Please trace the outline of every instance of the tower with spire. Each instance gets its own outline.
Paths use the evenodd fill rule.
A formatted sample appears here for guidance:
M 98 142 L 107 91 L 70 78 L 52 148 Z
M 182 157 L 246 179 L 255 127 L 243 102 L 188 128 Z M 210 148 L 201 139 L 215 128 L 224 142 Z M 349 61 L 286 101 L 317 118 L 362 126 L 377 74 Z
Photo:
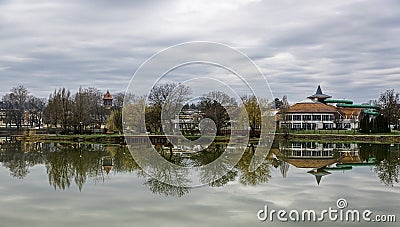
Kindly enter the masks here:
M 103 103 L 104 107 L 108 110 L 110 110 L 112 107 L 113 98 L 108 90 L 107 91 L 103 98 Z

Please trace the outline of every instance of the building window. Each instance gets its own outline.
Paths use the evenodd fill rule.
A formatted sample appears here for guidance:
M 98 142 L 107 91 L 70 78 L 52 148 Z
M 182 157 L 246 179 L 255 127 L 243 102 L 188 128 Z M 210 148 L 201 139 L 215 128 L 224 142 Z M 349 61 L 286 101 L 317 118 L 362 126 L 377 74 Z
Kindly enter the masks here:
M 323 126 L 324 129 L 333 129 L 333 123 L 324 123 Z
M 286 121 L 292 121 L 292 115 L 286 115 L 285 117 Z
M 294 129 L 301 129 L 301 124 L 299 123 L 294 123 L 293 126 Z
M 335 118 L 331 115 L 322 115 L 322 120 L 325 121 L 333 121 L 334 119 Z
M 303 124 L 304 129 L 309 130 L 314 130 L 316 128 L 316 124 L 314 123 L 307 123 Z
M 313 121 L 321 121 L 321 115 L 313 115 L 312 118 Z
M 303 121 L 310 121 L 311 119 L 311 115 L 303 115 Z
M 301 115 L 293 115 L 293 120 L 296 121 L 301 121 Z
M 321 151 L 312 151 L 312 156 L 317 157 L 321 156 Z
M 293 144 L 292 142 L 292 148 L 302 148 L 302 144 L 298 142 L 294 142 Z
M 307 148 L 315 149 L 316 147 L 316 146 L 315 142 L 306 142 L 305 145 L 306 149 Z
M 334 148 L 334 144 L 332 143 L 324 143 L 323 146 L 323 148 Z

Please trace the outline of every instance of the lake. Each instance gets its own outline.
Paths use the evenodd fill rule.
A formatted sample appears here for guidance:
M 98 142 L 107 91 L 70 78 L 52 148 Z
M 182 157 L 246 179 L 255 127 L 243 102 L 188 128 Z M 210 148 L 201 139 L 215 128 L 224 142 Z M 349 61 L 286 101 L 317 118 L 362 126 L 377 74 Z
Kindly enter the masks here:
M 350 209 L 362 211 L 369 210 L 373 213 L 370 218 L 375 219 L 377 215 L 396 215 L 399 219 L 400 207 L 400 186 L 399 182 L 400 158 L 400 144 L 340 143 L 305 142 L 297 141 L 276 141 L 266 159 L 256 171 L 250 173 L 248 169 L 252 156 L 252 149 L 248 148 L 240 161 L 227 175 L 205 186 L 193 188 L 172 186 L 151 178 L 139 168 L 126 146 L 77 143 L 24 143 L 8 138 L 2 138 L 0 148 L 0 226 L 177 226 L 354 226 L 378 226 L 383 223 L 362 220 L 359 222 L 333 221 L 326 216 L 323 222 L 294 221 L 289 218 L 288 222 L 278 220 L 276 213 L 272 220 L 260 221 L 258 216 L 264 216 L 272 210 L 290 212 L 296 209 L 300 214 L 305 210 L 315 210 L 318 218 L 323 210 L 330 208 L 345 211 Z M 191 154 L 170 155 L 169 152 L 162 152 L 167 161 L 184 166 L 200 166 L 211 162 L 221 155 L 226 147 L 222 144 L 213 144 L 210 148 L 204 151 Z M 338 200 L 347 203 L 347 207 L 339 208 Z M 398 224 L 386 222 L 386 226 L 398 226 Z M 266 206 L 269 212 L 262 212 Z

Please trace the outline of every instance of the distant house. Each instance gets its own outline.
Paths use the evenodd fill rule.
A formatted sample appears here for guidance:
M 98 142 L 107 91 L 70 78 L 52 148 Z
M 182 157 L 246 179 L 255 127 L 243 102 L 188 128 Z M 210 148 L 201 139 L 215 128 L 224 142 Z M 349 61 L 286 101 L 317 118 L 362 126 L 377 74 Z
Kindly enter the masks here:
M 182 110 L 173 120 L 174 127 L 175 129 L 179 129 L 181 131 L 185 134 L 189 134 L 198 133 L 199 131 L 199 123 L 203 117 L 203 113 L 200 111 L 196 109 L 185 109 L 187 110 Z

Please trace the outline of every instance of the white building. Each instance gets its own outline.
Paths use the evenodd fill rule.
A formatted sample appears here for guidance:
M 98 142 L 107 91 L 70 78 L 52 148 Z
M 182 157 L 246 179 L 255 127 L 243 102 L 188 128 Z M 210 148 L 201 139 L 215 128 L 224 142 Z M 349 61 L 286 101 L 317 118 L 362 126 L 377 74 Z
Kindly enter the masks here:
M 362 113 L 362 108 L 338 107 L 328 103 L 332 103 L 353 102 L 348 100 L 327 100 L 332 97 L 323 93 L 319 85 L 317 91 L 318 92 L 304 100 L 293 105 L 286 109 L 280 109 L 277 118 L 279 128 L 287 128 L 295 130 L 339 129 L 356 129 L 359 125 L 360 114 Z

